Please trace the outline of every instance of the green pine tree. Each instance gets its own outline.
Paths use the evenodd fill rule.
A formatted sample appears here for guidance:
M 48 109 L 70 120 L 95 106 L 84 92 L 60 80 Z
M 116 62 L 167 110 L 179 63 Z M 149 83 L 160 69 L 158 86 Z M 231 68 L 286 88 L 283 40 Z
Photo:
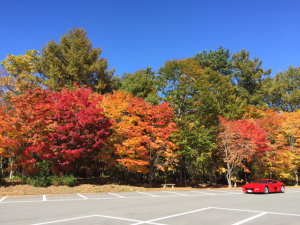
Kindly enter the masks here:
M 42 48 L 40 60 L 37 66 L 37 70 L 44 79 L 44 84 L 58 91 L 62 87 L 66 87 L 71 88 L 76 83 L 80 86 L 86 85 L 86 86 L 91 88 L 95 91 L 103 93 L 112 91 L 117 83 L 117 78 L 113 77 L 114 70 L 108 70 L 108 66 L 107 59 L 99 58 L 102 51 L 100 47 L 92 47 L 92 43 L 88 38 L 85 30 L 80 28 L 75 28 L 62 36 L 58 44 L 52 40 L 45 45 L 47 46 Z

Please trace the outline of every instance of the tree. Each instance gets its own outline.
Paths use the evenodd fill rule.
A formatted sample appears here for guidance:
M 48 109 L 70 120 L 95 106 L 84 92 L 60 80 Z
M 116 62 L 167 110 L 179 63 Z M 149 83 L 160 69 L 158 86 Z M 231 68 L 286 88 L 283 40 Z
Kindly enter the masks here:
M 157 106 L 150 104 L 139 97 L 135 98 L 127 92 L 122 91 L 118 91 L 104 96 L 104 112 L 107 117 L 113 119 L 112 130 L 112 135 L 106 141 L 104 147 L 111 150 L 111 156 L 117 165 L 115 165 L 115 176 L 117 180 L 118 167 L 123 166 L 132 172 L 144 173 L 149 173 L 149 186 L 152 187 L 152 178 L 155 170 L 164 170 L 167 168 L 171 169 L 173 164 L 176 163 L 176 147 L 170 136 L 175 132 L 176 128 L 173 122 L 174 116 L 173 109 L 166 102 Z
M 232 55 L 233 71 L 234 69 L 233 79 L 232 81 L 235 86 L 239 96 L 243 99 L 246 99 L 248 105 L 263 105 L 263 100 L 264 102 L 263 95 L 264 91 L 262 82 L 263 80 L 263 76 L 267 76 L 271 74 L 271 69 L 264 71 L 262 67 L 261 68 L 262 62 L 258 57 L 251 60 L 250 57 L 250 52 L 246 52 L 243 48 L 240 53 L 238 52 Z
M 235 116 L 243 111 L 244 105 L 235 95 L 235 90 L 231 87 L 227 77 L 222 76 L 221 74 L 208 68 L 204 70 L 200 67 L 199 63 L 191 59 L 177 60 L 167 61 L 164 66 L 158 72 L 159 88 L 166 102 L 170 102 L 171 106 L 175 108 L 176 122 L 178 128 L 176 136 L 176 143 L 180 148 L 179 152 L 181 155 L 180 178 L 180 185 L 183 185 L 183 176 L 185 169 L 186 157 L 192 156 L 198 154 L 202 161 L 205 155 L 205 160 L 211 160 L 210 157 L 216 146 L 216 133 L 219 123 L 219 115 L 228 116 Z
M 69 32 L 62 36 L 58 44 L 52 40 L 45 45 L 47 46 L 42 48 L 40 60 L 37 66 L 37 70 L 45 80 L 43 84 L 58 91 L 60 87 L 73 87 L 74 82 L 75 83 L 80 86 L 85 85 L 95 91 L 103 93 L 112 91 L 117 81 L 113 76 L 114 70 L 107 70 L 108 66 L 107 59 L 99 58 L 102 51 L 100 47 L 92 47 L 92 43 L 87 37 L 86 31 L 80 28 L 74 28 L 73 30 L 69 30 Z
M 112 124 L 111 120 L 105 117 L 103 113 L 103 109 L 96 106 L 102 101 L 102 97 L 100 96 L 93 95 L 91 89 L 77 88 L 71 92 L 64 88 L 61 92 L 53 92 L 52 97 L 55 102 L 54 108 L 56 112 L 53 117 L 55 124 L 55 129 L 46 136 L 45 136 L 49 141 L 48 143 L 40 142 L 36 145 L 32 146 L 29 150 L 38 149 L 41 158 L 49 160 L 53 163 L 52 170 L 58 173 L 64 171 L 77 169 L 78 170 L 84 167 L 91 171 L 96 170 L 99 165 L 100 167 L 100 160 L 103 154 L 105 154 L 102 150 L 103 143 L 110 134 L 110 128 Z
M 270 78 L 266 84 L 266 103 L 273 108 L 280 109 L 286 112 L 292 112 L 300 109 L 300 100 L 298 96 L 300 95 L 300 67 L 296 67 L 290 66 L 287 70 L 281 71 L 276 74 L 274 78 Z
M 119 171 L 122 166 L 116 159 L 120 159 L 120 155 L 118 153 L 118 145 L 122 144 L 127 138 L 127 134 L 126 134 L 125 130 L 130 129 L 134 125 L 134 121 L 129 119 L 128 108 L 129 103 L 134 96 L 124 91 L 114 91 L 113 94 L 108 93 L 103 96 L 103 101 L 99 102 L 97 106 L 104 109 L 103 112 L 105 116 L 113 121 L 111 128 L 111 135 L 104 141 L 103 150 L 107 152 L 100 159 L 107 168 L 112 168 L 112 180 L 118 183 Z
M 219 72 L 223 75 L 231 75 L 232 73 L 232 65 L 230 60 L 230 56 L 229 49 L 226 50 L 226 49 L 221 46 L 215 51 L 210 50 L 208 54 L 206 50 L 202 52 L 200 52 L 194 55 L 193 59 L 200 63 L 200 66 L 203 68 L 208 67 L 215 71 Z
M 128 73 L 126 73 L 122 76 L 121 81 L 121 86 L 118 90 L 123 90 L 128 92 L 134 96 L 137 97 L 141 97 L 146 101 L 156 105 L 160 102 L 159 101 L 158 94 L 156 89 L 155 74 L 151 69 L 151 68 L 147 67 L 146 70 L 139 70 L 132 74 Z
M 39 61 L 38 51 L 34 50 L 31 50 L 26 52 L 23 56 L 8 55 L 5 60 L 1 61 L 2 69 L 0 72 L 0 99 L 5 102 L 13 97 L 18 95 L 23 94 L 26 89 L 32 89 L 41 86 L 42 79 L 36 75 L 37 71 L 36 72 L 35 64 Z
M 37 168 L 33 168 L 33 164 L 39 159 L 39 153 L 38 148 L 32 147 L 37 143 L 47 143 L 48 140 L 44 138 L 53 128 L 52 116 L 54 113 L 53 106 L 54 104 L 50 96 L 50 92 L 47 90 L 40 89 L 26 90 L 23 95 L 14 97 L 10 100 L 13 104 L 13 110 L 6 111 L 4 106 L 0 111 L 0 152 L 3 157 L 9 158 L 9 163 L 10 177 L 11 177 L 16 166 L 19 165 L 25 168 L 25 172 Z
M 295 179 L 295 185 L 298 185 L 299 181 L 298 171 L 300 166 L 300 125 L 299 127 L 300 119 L 300 111 L 296 111 L 296 112 L 287 113 L 283 113 L 282 112 L 281 117 L 283 117 L 284 121 L 281 125 L 281 131 L 279 135 L 278 136 L 279 142 L 283 140 L 285 147 L 286 145 L 286 153 L 285 155 L 288 162 L 285 162 L 285 167 L 287 167 L 288 174 L 291 170 L 294 174 L 294 176 L 289 176 L 289 178 Z M 277 158 L 281 161 L 283 160 L 279 157 Z
M 128 112 L 129 116 L 128 119 L 134 122 L 131 127 L 123 130 L 127 136 L 126 140 L 122 144 L 118 144 L 118 153 L 122 158 L 117 160 L 131 171 L 138 172 L 149 172 L 149 187 L 152 187 L 152 178 L 154 170 L 157 169 L 163 170 L 170 164 L 177 161 L 175 152 L 176 146 L 172 141 L 171 136 L 176 130 L 176 126 L 173 122 L 174 117 L 173 108 L 166 103 L 163 103 L 157 106 L 148 103 L 139 98 L 135 98 L 130 101 L 128 108 Z
M 221 117 L 221 131 L 218 136 L 220 141 L 219 144 L 219 148 L 223 156 L 224 162 L 226 163 L 227 169 L 226 177 L 230 188 L 232 187 L 231 181 L 232 173 L 237 166 L 242 168 L 247 169 L 243 163 L 243 161 L 251 161 L 252 156 L 255 154 L 260 154 L 260 156 L 269 150 L 267 143 L 268 143 L 266 130 L 262 129 L 259 124 L 254 121 L 247 120 L 247 119 L 231 121 Z M 235 185 L 236 188 L 236 182 Z

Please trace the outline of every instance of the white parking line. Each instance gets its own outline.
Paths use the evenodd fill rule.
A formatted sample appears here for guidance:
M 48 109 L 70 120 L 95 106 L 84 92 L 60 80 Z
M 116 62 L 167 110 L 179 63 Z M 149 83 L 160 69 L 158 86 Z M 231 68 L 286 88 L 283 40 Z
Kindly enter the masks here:
M 109 194 L 117 196 L 122 198 L 126 198 L 125 197 L 120 195 L 108 192 Z
M 116 217 L 100 215 L 89 215 L 91 216 L 86 216 L 73 218 L 67 219 L 59 220 L 48 222 L 33 224 L 34 225 L 41 225 L 57 223 L 68 221 L 83 219 L 88 218 L 95 217 L 99 217 L 113 219 L 126 221 L 135 222 L 139 224 L 145 223 L 144 221 L 131 219 Z M 148 224 L 159 225 L 165 225 L 163 224 L 155 223 L 151 222 L 148 222 Z
M 191 195 L 178 195 L 180 194 L 174 195 L 165 195 L 155 196 L 158 197 L 184 197 L 182 196 L 189 197 L 193 197 L 208 196 L 212 196 L 212 195 L 217 197 L 218 196 L 228 196 L 228 194 L 217 194 L 207 193 L 203 194 L 197 193 L 199 194 Z M 43 200 L 39 200 L 37 201 L 8 201 L 0 202 L 0 204 L 17 203 L 27 203 L 40 202 L 44 202 Z M 56 202 L 63 201 L 83 201 L 86 199 L 67 199 L 49 200 L 48 198 L 47 202 L 54 201 L 58 201 Z M 114 195 L 115 195 L 121 198 L 131 199 L 142 198 L 149 198 L 154 196 L 131 197 L 126 197 L 119 195 L 111 193 L 108 193 Z M 95 197 L 97 198 L 87 198 L 90 200 L 107 200 L 118 199 L 114 197 L 108 198 L 99 198 Z
M 84 196 L 78 193 L 76 194 L 83 198 L 87 200 L 87 199 L 89 199 Z
M 238 194 L 242 194 L 244 193 L 240 193 L 227 191 L 213 190 L 207 190 L 209 191 L 218 192 L 225 193 Z
M 136 191 L 138 193 L 146 194 L 147 195 L 155 197 L 159 197 L 157 195 L 153 195 L 148 193 Z
M 43 195 L 43 201 L 48 201 L 46 199 L 46 195 Z
M 204 208 L 196 210 L 183 213 L 171 215 L 169 216 L 159 218 L 151 220 L 138 223 L 132 224 L 133 225 L 138 225 L 146 223 L 147 225 L 147 223 L 151 223 L 155 221 L 166 219 L 170 218 L 184 215 L 193 213 L 202 211 L 210 209 L 212 207 L 206 207 L 208 208 Z
M 163 192 L 174 193 L 178 195 L 184 196 L 188 196 L 189 195 L 179 193 L 172 191 L 160 191 Z
M 270 212 L 258 211 L 250 210 L 234 209 L 229 208 L 213 207 L 209 207 L 215 209 L 228 210 L 237 211 L 250 212 L 261 213 L 265 213 L 279 215 L 295 216 L 300 217 L 300 214 L 290 214 L 284 213 Z
M 252 217 L 249 218 L 241 221 L 233 224 L 234 225 L 239 225 L 247 222 L 254 219 L 262 216 L 266 214 L 268 214 L 264 212 L 262 213 L 261 213 Z
M 192 192 L 199 193 L 209 195 L 217 195 L 215 194 L 206 192 L 196 191 L 189 191 Z
M 0 203 L 1 202 L 6 198 L 8 197 L 4 197 L 0 199 Z

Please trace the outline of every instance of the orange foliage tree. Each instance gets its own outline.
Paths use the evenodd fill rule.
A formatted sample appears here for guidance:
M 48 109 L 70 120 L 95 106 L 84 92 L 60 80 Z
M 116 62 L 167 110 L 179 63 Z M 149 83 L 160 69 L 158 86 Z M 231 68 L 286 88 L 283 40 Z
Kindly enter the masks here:
M 125 92 L 114 92 L 113 95 L 107 94 L 104 98 L 104 112 L 108 118 L 115 120 L 112 126 L 113 134 L 107 141 L 107 148 L 110 148 L 114 152 L 114 156 L 119 164 L 126 167 L 129 171 L 136 172 L 149 173 L 149 185 L 152 186 L 152 176 L 155 169 L 163 170 L 176 161 L 176 145 L 171 141 L 171 136 L 176 130 L 176 126 L 173 122 L 174 116 L 173 108 L 166 103 L 163 103 L 157 106 L 152 105 L 140 98 L 133 98 L 133 96 Z
M 1 108 L 0 113 L 0 155 L 9 159 L 9 164 L 8 170 L 10 170 L 10 177 L 12 176 L 14 168 L 15 170 L 18 164 L 27 168 L 27 172 L 33 169 L 32 165 L 36 162 L 37 156 L 37 149 L 32 149 L 28 151 L 32 145 L 38 142 L 47 142 L 45 137 L 53 127 L 52 115 L 54 114 L 53 106 L 54 104 L 50 96 L 50 91 L 42 89 L 31 89 L 33 90 L 28 90 L 21 96 L 14 97 L 9 101 L 13 104 L 13 109 L 6 109 L 5 106 Z

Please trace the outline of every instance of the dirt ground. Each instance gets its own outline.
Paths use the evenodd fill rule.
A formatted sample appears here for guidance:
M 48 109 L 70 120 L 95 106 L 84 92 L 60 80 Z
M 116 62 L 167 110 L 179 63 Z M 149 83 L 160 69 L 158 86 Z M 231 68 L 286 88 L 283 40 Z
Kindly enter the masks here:
M 145 191 L 154 191 L 163 190 L 163 188 L 158 185 L 153 188 L 149 188 L 145 186 L 124 185 L 112 184 L 101 184 L 103 185 L 95 184 L 80 184 L 76 186 L 72 187 L 64 186 L 57 186 L 39 187 L 35 187 L 27 184 L 23 184 L 17 183 L 11 182 L 13 183 L 6 183 L 5 186 L 0 187 L 0 197 L 7 196 L 29 195 L 58 194 L 63 194 L 86 193 L 94 193 L 117 192 L 122 192 Z M 183 190 L 202 189 L 230 189 L 225 185 L 219 185 L 218 187 L 205 185 L 199 185 L 194 185 L 191 187 L 174 187 L 173 189 L 170 187 L 164 190 Z M 231 190 L 242 188 L 240 187 L 236 188 L 231 188 Z M 294 188 L 296 186 L 289 186 Z

